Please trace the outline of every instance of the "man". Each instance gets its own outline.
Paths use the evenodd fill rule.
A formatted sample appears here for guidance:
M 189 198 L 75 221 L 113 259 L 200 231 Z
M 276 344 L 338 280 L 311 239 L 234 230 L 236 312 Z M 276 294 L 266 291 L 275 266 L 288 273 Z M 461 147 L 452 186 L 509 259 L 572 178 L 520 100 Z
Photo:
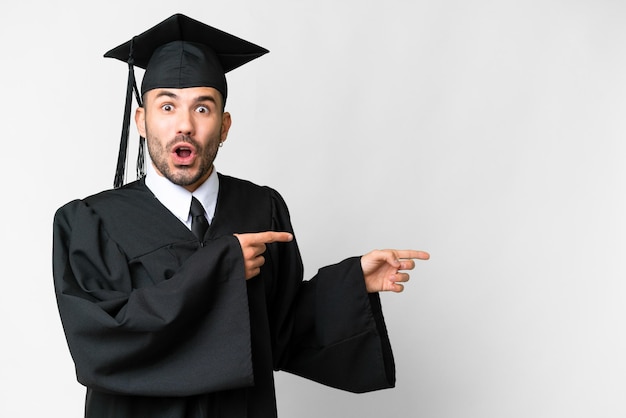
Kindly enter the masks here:
M 362 392 L 391 387 L 395 384 L 395 368 L 377 291 L 400 291 L 417 259 L 428 259 L 428 253 L 411 250 L 374 251 L 321 269 L 314 279 L 302 281 L 302 264 L 285 203 L 277 191 L 217 173 L 212 163 L 231 126 L 230 114 L 224 110 L 227 91 L 224 73 L 268 51 L 182 15 L 175 15 L 105 55 L 129 62 L 128 100 L 135 89 L 133 64 L 146 68 L 141 87 L 142 106 L 137 109 L 135 119 L 139 133 L 146 138 L 151 162 L 146 176 L 122 187 L 127 132 L 123 134 L 115 188 L 65 205 L 55 213 L 53 267 L 58 306 L 79 381 L 87 387 L 85 417 L 276 417 L 273 371 L 282 369 L 339 389 Z

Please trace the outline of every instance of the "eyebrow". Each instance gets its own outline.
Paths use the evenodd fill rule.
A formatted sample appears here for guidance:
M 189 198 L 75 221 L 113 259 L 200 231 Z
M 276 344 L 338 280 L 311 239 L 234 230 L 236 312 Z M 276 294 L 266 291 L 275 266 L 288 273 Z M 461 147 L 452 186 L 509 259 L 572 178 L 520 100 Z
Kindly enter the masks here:
M 217 105 L 217 101 L 215 97 L 211 95 L 205 95 L 197 97 L 196 97 L 194 101 L 197 103 L 202 102 L 208 101 L 213 103 L 216 105 Z
M 160 97 L 164 96 L 172 98 L 178 98 L 178 95 L 170 91 L 166 90 L 160 90 L 155 97 L 155 99 Z

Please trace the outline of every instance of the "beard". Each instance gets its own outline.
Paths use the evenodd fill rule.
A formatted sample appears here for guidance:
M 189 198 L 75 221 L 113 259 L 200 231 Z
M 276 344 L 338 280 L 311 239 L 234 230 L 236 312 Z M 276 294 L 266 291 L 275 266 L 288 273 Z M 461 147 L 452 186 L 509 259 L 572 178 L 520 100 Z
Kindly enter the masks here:
M 152 162 L 160 173 L 174 184 L 181 186 L 188 186 L 194 184 L 203 178 L 208 178 L 212 170 L 214 161 L 218 152 L 220 140 L 219 135 L 212 139 L 204 146 L 190 136 L 184 135 L 179 135 L 169 141 L 163 146 L 161 146 L 159 139 L 151 137 L 146 131 L 146 140 L 150 157 Z M 173 150 L 173 146 L 181 142 L 185 142 L 194 146 L 196 153 L 196 163 L 193 167 L 189 166 L 177 166 L 171 167 L 169 163 L 169 157 Z

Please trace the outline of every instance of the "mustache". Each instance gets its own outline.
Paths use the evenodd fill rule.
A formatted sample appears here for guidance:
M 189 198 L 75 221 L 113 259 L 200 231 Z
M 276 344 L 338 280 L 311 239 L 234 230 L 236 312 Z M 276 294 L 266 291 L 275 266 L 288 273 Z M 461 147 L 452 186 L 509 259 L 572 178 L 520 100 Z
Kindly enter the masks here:
M 192 145 L 197 149 L 201 149 L 201 144 L 198 143 L 195 139 L 188 135 L 182 135 L 182 134 L 176 136 L 166 144 L 166 149 L 170 149 L 174 147 L 174 145 L 178 144 L 182 142 L 191 144 Z

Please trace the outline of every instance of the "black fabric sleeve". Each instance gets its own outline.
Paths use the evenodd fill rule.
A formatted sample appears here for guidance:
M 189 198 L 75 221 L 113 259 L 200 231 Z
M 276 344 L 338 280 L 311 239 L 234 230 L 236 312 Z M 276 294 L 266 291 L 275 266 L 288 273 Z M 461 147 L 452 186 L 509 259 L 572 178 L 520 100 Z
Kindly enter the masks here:
M 103 392 L 133 395 L 162 396 L 184 396 L 253 385 L 248 305 L 241 250 L 235 237 L 229 236 L 209 242 L 185 260 L 169 279 L 139 288 L 132 288 L 133 281 L 127 256 L 120 247 L 107 233 L 97 215 L 80 201 L 73 201 L 59 209 L 55 215 L 53 240 L 53 267 L 56 297 L 69 348 L 75 363 L 78 380 L 85 385 Z
M 395 383 L 395 365 L 378 294 L 367 294 L 359 257 L 350 258 L 338 264 L 322 268 L 315 277 L 308 281 L 302 281 L 301 259 L 295 239 L 290 245 L 283 245 L 275 258 L 279 259 L 277 275 L 282 279 L 279 299 L 286 302 L 273 317 L 274 323 L 278 330 L 275 336 L 275 367 L 335 388 L 359 393 L 393 387 Z M 292 230 L 286 205 L 280 196 L 275 194 L 275 230 Z

